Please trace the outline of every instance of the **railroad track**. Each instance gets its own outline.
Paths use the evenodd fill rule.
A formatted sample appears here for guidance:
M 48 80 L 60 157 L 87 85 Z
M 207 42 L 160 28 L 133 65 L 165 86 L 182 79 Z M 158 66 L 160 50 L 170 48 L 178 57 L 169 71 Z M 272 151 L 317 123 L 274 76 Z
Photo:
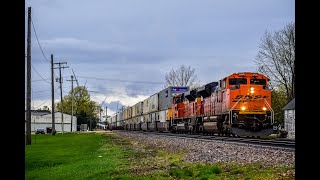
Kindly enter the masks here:
M 215 136 L 209 136 L 201 135 L 181 134 L 177 134 L 169 132 L 167 133 L 154 132 L 134 131 L 129 131 L 127 132 L 139 133 L 148 134 L 152 134 L 162 136 L 168 136 L 180 138 L 185 138 L 210 141 L 215 141 L 232 142 L 246 144 L 251 144 L 263 146 L 276 147 L 284 148 L 289 149 L 295 149 L 295 141 L 290 140 L 270 139 L 272 140 L 252 138 L 242 137 L 235 137 Z

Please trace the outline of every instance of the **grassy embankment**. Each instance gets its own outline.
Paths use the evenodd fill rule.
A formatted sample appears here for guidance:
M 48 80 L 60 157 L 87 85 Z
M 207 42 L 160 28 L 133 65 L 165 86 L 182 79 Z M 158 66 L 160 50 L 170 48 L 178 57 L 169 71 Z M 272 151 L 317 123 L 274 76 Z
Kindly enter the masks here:
M 184 152 L 177 153 L 164 151 L 148 146 L 141 147 L 141 145 L 122 138 L 114 134 L 99 133 L 71 134 L 57 134 L 56 136 L 46 135 L 33 135 L 32 145 L 26 146 L 26 162 L 25 166 L 26 174 L 26 179 L 125 179 L 222 179 L 294 179 L 292 173 L 295 168 L 283 167 L 267 167 L 257 164 L 240 165 L 233 163 L 223 163 L 214 165 L 210 165 L 202 163 L 188 163 L 183 161 Z

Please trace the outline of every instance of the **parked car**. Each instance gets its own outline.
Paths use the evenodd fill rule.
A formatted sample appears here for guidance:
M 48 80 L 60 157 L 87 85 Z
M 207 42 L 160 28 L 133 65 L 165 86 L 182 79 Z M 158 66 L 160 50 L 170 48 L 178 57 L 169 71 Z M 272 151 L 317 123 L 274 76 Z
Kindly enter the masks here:
M 36 128 L 35 134 L 45 134 L 45 130 L 41 128 L 37 129 Z

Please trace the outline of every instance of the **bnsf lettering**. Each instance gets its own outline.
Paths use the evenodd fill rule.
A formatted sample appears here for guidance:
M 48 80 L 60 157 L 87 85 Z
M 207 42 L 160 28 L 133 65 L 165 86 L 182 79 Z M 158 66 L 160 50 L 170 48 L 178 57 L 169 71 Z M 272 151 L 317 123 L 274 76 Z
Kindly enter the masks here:
M 240 98 L 245 97 L 243 99 L 249 100 L 251 99 L 255 99 L 255 100 L 263 98 L 262 99 L 268 98 L 268 96 L 263 96 L 263 97 L 260 95 L 244 95 L 246 96 L 242 95 L 237 95 L 233 100 L 233 102 L 237 102 Z
M 253 98 L 256 99 L 260 99 L 262 96 L 261 95 L 257 95 Z

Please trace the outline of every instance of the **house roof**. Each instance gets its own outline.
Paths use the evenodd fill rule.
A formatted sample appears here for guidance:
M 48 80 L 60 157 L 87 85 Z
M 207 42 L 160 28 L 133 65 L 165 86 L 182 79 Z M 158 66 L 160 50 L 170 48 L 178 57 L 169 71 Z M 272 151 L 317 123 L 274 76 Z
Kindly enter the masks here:
M 50 114 L 52 113 L 48 110 L 31 110 L 31 114 L 34 116 L 40 116 L 48 114 Z M 28 110 L 25 110 L 25 114 L 27 111 Z
M 284 110 L 291 110 L 295 109 L 295 98 L 291 100 L 283 109 Z
M 32 112 L 45 113 L 43 112 L 51 113 L 49 110 L 31 110 L 31 112 Z M 27 112 L 27 110 L 24 111 Z

